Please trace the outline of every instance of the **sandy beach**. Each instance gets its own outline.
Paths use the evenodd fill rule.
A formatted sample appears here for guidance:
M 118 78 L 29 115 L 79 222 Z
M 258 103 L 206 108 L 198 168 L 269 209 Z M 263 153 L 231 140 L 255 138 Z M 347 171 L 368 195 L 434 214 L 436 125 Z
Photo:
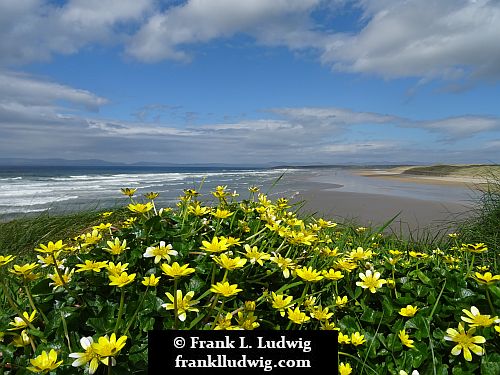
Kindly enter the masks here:
M 311 188 L 295 196 L 294 202 L 303 202 L 302 212 L 339 221 L 351 220 L 363 226 L 378 226 L 382 225 L 394 217 L 398 215 L 389 228 L 396 233 L 407 234 L 411 232 L 413 235 L 424 234 L 429 231 L 434 233 L 441 232 L 448 232 L 453 229 L 452 222 L 463 219 L 470 215 L 473 206 L 448 202 L 440 202 L 385 195 L 336 191 L 335 189 L 318 189 L 311 186 Z

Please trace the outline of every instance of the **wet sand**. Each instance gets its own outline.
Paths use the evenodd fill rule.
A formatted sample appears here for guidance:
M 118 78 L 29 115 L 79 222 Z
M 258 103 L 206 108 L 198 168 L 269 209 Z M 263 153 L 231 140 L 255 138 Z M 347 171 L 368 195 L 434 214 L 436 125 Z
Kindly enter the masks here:
M 387 230 L 397 233 L 416 235 L 430 233 L 446 233 L 452 231 L 454 227 L 453 222 L 464 219 L 471 214 L 472 206 L 449 202 L 440 202 L 385 195 L 347 192 L 318 188 L 311 185 L 309 189 L 305 189 L 294 197 L 293 202 L 303 202 L 302 213 L 313 214 L 317 217 L 322 217 L 339 222 L 351 221 L 364 226 L 380 226 L 399 214 Z

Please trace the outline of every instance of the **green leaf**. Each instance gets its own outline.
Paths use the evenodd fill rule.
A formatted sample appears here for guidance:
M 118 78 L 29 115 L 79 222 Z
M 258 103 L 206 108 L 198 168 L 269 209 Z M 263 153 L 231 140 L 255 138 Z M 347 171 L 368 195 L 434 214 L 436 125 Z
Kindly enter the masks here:
M 379 322 L 382 316 L 382 313 L 373 309 L 367 308 L 366 308 L 360 318 L 360 320 L 365 321 L 363 322 L 374 323 Z
M 417 277 L 422 281 L 422 283 L 429 285 L 431 284 L 431 279 L 424 274 L 421 270 L 415 270 L 414 272 Z
M 500 374 L 500 354 L 498 353 L 493 353 L 493 354 L 486 356 L 483 357 L 481 363 L 481 374 L 484 375 L 496 375 Z

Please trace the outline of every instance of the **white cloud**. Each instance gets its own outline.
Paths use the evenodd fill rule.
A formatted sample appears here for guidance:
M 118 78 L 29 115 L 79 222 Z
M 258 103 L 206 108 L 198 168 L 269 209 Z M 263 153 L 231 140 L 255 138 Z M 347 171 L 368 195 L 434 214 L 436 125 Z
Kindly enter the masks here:
M 323 151 L 334 154 L 348 154 L 365 154 L 369 159 L 369 155 L 373 156 L 373 152 L 393 150 L 401 145 L 397 142 L 391 141 L 380 141 L 370 142 L 365 142 L 350 143 L 336 144 L 332 144 L 324 146 L 320 149 Z
M 421 126 L 423 128 L 440 133 L 445 137 L 450 138 L 463 138 L 471 136 L 475 134 L 492 131 L 500 130 L 500 118 L 491 116 L 491 117 L 466 115 L 466 116 L 449 117 L 447 118 L 431 121 L 420 122 L 416 122 L 412 125 L 415 127 Z
M 191 0 L 186 3 L 168 9 L 162 13 L 153 14 L 134 37 L 127 49 L 129 54 L 143 61 L 153 62 L 165 59 L 186 60 L 191 57 L 180 47 L 187 44 L 206 42 L 218 38 L 228 38 L 237 33 L 245 33 L 253 36 L 262 42 L 274 44 L 285 44 L 292 48 L 299 48 L 308 47 L 317 42 L 317 34 L 307 30 L 310 21 L 308 14 L 321 2 L 317 0 L 260 0 L 244 1 L 222 0 Z
M 352 35 L 342 34 L 335 34 L 325 47 L 322 57 L 323 62 L 332 65 L 334 69 L 348 72 L 376 74 L 388 78 L 415 77 L 455 79 L 468 76 L 500 78 L 500 50 L 497 45 L 500 38 L 500 5 L 499 1 L 431 0 L 426 1 L 418 0 L 401 1 L 397 0 L 360 1 L 367 24 L 360 32 Z
M 164 121 L 128 121 L 100 118 L 94 113 L 108 100 L 91 92 L 28 75 L 9 71 L 0 71 L 0 157 L 26 157 L 28 149 L 32 157 L 95 158 L 110 160 L 138 161 L 155 154 L 161 161 L 188 162 L 264 163 L 269 161 L 307 163 L 342 163 L 353 161 L 419 160 L 425 158 L 448 156 L 456 159 L 469 152 L 455 145 L 475 135 L 489 135 L 491 140 L 499 137 L 500 117 L 468 115 L 421 121 L 385 114 L 333 107 L 270 108 L 259 119 L 235 121 L 228 123 L 206 123 L 197 126 L 191 125 L 177 126 Z M 475 148 L 488 147 L 488 157 L 494 159 L 500 153 L 492 147 L 497 143 L 478 141 Z M 439 144 L 426 141 L 425 132 L 435 132 L 449 142 Z M 422 129 L 422 137 L 418 139 L 404 133 L 408 127 Z M 360 136 L 359 127 L 372 126 L 377 137 L 370 138 L 365 130 Z M 144 107 L 168 109 L 175 107 L 164 104 Z M 397 131 L 397 136 L 383 128 Z
M 416 77 L 425 81 L 438 78 L 456 81 L 463 79 L 500 79 L 500 73 L 500 26 L 500 2 L 492 0 L 467 1 L 463 0 L 359 0 L 355 1 L 295 0 L 190 0 L 165 6 L 154 0 L 70 0 L 60 5 L 46 0 L 5 0 L 0 2 L 0 64 L 10 65 L 50 59 L 53 54 L 68 54 L 75 53 L 88 46 L 105 43 L 123 46 L 126 52 L 140 61 L 155 62 L 166 59 L 186 61 L 193 58 L 192 49 L 198 44 L 242 34 L 250 36 L 260 45 L 284 46 L 293 51 L 299 50 L 314 51 L 322 63 L 337 71 L 375 75 L 387 78 Z M 353 25 L 363 26 L 348 33 L 336 30 L 336 23 L 327 21 L 343 14 L 344 4 L 359 9 L 362 15 L 358 20 L 355 12 L 348 13 Z M 322 21 L 317 19 L 317 13 L 322 13 Z
M 51 2 L 43 0 L 2 0 L 0 4 L 0 32 L 2 36 L 0 40 L 0 64 L 9 65 L 50 59 L 53 53 L 71 54 L 90 44 L 97 43 L 123 42 L 127 34 L 120 32 L 120 26 L 129 26 L 141 22 L 146 13 L 152 9 L 153 0 L 70 0 L 59 6 Z

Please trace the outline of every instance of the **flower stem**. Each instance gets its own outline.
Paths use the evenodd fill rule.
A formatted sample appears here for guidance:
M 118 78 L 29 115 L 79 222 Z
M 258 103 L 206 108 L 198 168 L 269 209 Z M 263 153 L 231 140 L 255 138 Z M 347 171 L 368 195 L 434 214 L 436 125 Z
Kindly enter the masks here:
M 174 329 L 177 329 L 178 325 L 178 309 L 177 292 L 178 280 L 175 276 L 174 281 Z
M 12 308 L 18 315 L 28 327 L 34 330 L 37 330 L 31 322 L 25 318 L 22 312 L 17 305 L 10 294 L 10 293 L 7 288 L 3 281 L 0 281 L 1 286 L 5 296 L 6 296 L 7 300 Z
M 147 287 L 147 288 L 140 300 L 138 305 L 132 317 L 129 322 L 128 322 L 124 332 L 123 335 L 127 335 L 128 332 L 130 328 L 138 314 L 144 300 L 147 294 L 149 287 Z
M 37 309 L 34 303 L 34 301 L 31 293 L 25 281 L 24 284 L 24 289 L 28 298 L 30 305 L 32 308 L 32 309 L 37 311 L 40 312 L 45 324 L 47 325 L 49 322 L 47 318 L 44 313 L 40 310 Z
M 114 332 L 115 333 L 117 333 L 117 331 L 121 322 L 122 314 L 123 314 L 124 300 L 125 296 L 125 292 L 122 288 L 121 293 L 120 302 L 117 320 L 115 325 Z

